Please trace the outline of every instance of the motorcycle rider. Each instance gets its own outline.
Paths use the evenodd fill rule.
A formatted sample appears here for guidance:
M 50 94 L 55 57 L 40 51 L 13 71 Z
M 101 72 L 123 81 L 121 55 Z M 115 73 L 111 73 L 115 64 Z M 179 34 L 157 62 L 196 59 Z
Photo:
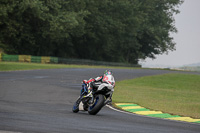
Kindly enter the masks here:
M 114 89 L 115 85 L 115 82 L 111 83 L 112 82 L 107 81 L 106 77 L 109 75 L 111 75 L 114 81 L 114 79 L 113 74 L 111 70 L 106 70 L 104 73 L 104 75 L 99 77 L 93 78 L 88 79 L 90 80 L 83 80 L 83 83 L 87 84 L 88 88 L 88 95 L 86 95 L 92 97 L 90 101 L 88 102 L 91 103 L 93 102 L 93 93 L 94 89 L 97 89 L 101 83 L 106 82 L 111 84 L 111 86 L 112 84 Z M 109 101 L 110 103 L 112 100 L 112 96 L 111 94 Z

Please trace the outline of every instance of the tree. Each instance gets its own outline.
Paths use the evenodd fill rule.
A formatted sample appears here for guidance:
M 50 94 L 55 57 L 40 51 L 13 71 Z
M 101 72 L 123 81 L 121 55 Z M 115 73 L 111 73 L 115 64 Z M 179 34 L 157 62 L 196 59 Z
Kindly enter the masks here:
M 163 53 L 175 49 L 175 44 L 172 37 L 170 37 L 170 32 L 177 32 L 175 25 L 173 15 L 179 12 L 177 7 L 183 3 L 183 0 L 99 0 L 58 0 L 21 0 L 17 1 L 13 0 L 0 1 L 0 46 L 7 54 L 27 54 L 43 56 L 55 56 L 69 58 L 91 59 L 96 60 L 132 63 L 137 64 L 139 59 L 144 59 L 148 57 L 155 58 L 155 55 Z
M 21 54 L 44 55 L 53 55 L 57 56 L 62 55 L 62 51 L 58 50 L 58 47 L 63 46 L 70 52 L 70 47 L 71 43 L 66 43 L 66 41 L 70 40 L 69 35 L 72 34 L 79 36 L 85 32 L 82 30 L 80 30 L 85 25 L 83 18 L 87 13 L 87 12 L 81 10 L 76 12 L 69 8 L 69 1 L 62 0 L 58 1 L 54 0 L 33 0 L 35 1 L 28 0 L 18 1 L 12 0 L 1 2 L 0 5 L 1 17 L 0 15 L 1 20 L 0 25 L 1 29 L 2 29 L 0 33 L 1 37 L 1 45 L 8 54 Z M 75 32 L 79 30 L 79 32 Z
M 161 54 L 168 51 L 169 50 L 175 50 L 175 42 L 173 42 L 173 38 L 171 37 L 170 36 L 170 32 L 174 33 L 178 32 L 174 24 L 175 19 L 174 21 L 173 15 L 179 13 L 178 9 L 177 11 L 177 6 L 181 4 L 184 1 L 176 0 L 164 0 L 162 1 L 158 0 L 150 1 L 152 0 L 143 1 L 142 4 L 144 5 L 141 9 L 144 13 L 144 18 L 146 18 L 141 25 L 142 25 L 141 29 L 138 36 L 137 37 L 138 42 L 140 43 L 142 47 L 138 50 L 141 51 L 141 58 L 145 59 L 146 57 L 155 58 L 155 55 L 160 54 Z

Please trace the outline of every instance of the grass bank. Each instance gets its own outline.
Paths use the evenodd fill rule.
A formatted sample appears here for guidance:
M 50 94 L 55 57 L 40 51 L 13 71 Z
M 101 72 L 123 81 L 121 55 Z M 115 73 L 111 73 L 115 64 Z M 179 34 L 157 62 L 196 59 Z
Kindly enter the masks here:
M 10 71 L 23 70 L 27 70 L 44 69 L 51 69 L 68 68 L 103 68 L 108 69 L 108 68 L 125 69 L 136 69 L 138 68 L 130 67 L 122 67 L 106 66 L 97 66 L 81 65 L 74 65 L 58 64 L 47 64 L 31 63 L 27 63 L 11 62 L 0 62 L 0 71 Z
M 113 102 L 119 102 L 117 103 L 125 102 L 136 103 L 142 106 L 146 107 L 150 109 L 159 110 L 167 113 L 180 115 L 185 116 L 189 116 L 195 118 L 200 118 L 200 75 L 184 74 L 163 74 L 165 75 L 149 76 L 143 77 L 135 79 L 129 80 L 121 81 L 116 84 L 116 88 L 114 93 L 113 96 Z

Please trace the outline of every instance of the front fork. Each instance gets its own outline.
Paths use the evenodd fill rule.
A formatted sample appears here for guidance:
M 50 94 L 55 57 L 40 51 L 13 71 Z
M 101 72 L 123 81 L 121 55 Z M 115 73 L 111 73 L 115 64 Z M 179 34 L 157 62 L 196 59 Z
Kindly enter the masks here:
M 113 92 L 110 92 L 108 97 L 106 99 L 104 103 L 104 105 L 108 104 L 112 102 L 112 96 Z
M 81 101 L 81 97 L 80 95 L 76 101 L 76 106 L 78 107 Z

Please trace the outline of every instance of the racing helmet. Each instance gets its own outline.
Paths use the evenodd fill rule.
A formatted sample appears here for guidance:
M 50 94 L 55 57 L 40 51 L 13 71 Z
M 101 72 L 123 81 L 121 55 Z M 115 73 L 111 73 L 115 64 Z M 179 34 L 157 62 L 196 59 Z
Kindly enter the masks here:
M 106 70 L 104 73 L 104 75 L 113 75 L 112 71 L 110 70 Z
M 108 70 L 107 69 L 104 73 L 103 80 L 103 82 L 106 82 L 110 84 L 114 87 L 115 87 L 115 82 L 112 71 Z

